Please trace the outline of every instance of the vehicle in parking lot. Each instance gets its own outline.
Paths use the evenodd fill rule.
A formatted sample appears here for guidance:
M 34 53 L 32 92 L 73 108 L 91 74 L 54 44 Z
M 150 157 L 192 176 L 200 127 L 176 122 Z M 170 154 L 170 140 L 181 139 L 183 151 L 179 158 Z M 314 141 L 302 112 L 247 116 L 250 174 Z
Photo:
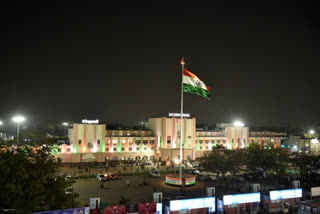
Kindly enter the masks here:
M 200 175 L 200 173 L 197 169 L 191 168 L 186 168 L 188 169 L 184 169 L 184 173 L 198 175 Z
M 149 172 L 152 177 L 160 177 L 160 175 L 159 171 L 158 171 L 154 169 L 153 169 Z
M 98 180 L 101 181 L 106 181 L 106 179 L 104 175 L 105 174 L 98 174 L 97 177 Z
M 112 172 L 107 172 L 109 173 L 105 173 L 104 176 L 106 180 L 116 180 L 118 178 L 116 174 Z

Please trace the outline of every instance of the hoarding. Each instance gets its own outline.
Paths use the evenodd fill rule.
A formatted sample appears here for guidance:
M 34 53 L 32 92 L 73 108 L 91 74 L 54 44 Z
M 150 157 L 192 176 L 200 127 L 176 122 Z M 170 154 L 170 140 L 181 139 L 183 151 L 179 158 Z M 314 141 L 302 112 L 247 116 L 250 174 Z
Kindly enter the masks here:
M 311 196 L 319 196 L 320 194 L 320 187 L 312 187 L 311 190 Z
M 185 210 L 203 208 L 209 208 L 211 212 L 215 212 L 215 197 L 206 197 L 204 198 L 187 199 L 179 200 L 174 200 L 170 201 L 170 211 L 174 211 Z
M 85 207 L 81 208 L 77 208 L 61 210 L 54 210 L 52 211 L 38 212 L 32 214 L 89 214 L 90 212 L 90 211 L 89 207 Z
M 247 203 L 260 202 L 260 192 L 256 193 L 252 193 L 242 194 L 228 195 L 224 195 L 223 197 L 223 201 L 224 205 L 240 204 Z
M 284 190 L 274 191 L 270 191 L 270 200 L 277 200 L 282 199 L 297 198 L 302 197 L 302 189 L 300 188 L 298 189 L 292 189 Z

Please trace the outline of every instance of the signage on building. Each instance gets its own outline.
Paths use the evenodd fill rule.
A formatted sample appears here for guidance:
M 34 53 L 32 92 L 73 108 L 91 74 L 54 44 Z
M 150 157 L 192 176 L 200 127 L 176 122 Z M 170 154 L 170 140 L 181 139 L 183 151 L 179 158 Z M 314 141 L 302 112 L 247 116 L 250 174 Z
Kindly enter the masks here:
M 210 197 L 215 196 L 215 187 L 207 187 L 207 196 Z
M 154 192 L 153 195 L 153 202 L 161 203 L 162 201 L 162 192 Z
M 90 209 L 96 209 L 100 208 L 100 198 L 90 198 Z
M 181 117 L 181 113 L 169 113 L 169 117 Z M 185 117 L 190 117 L 190 114 L 188 113 L 183 113 L 182 116 Z
M 270 200 L 289 199 L 290 198 L 298 198 L 302 197 L 302 189 L 300 188 L 298 189 L 292 189 L 276 191 L 270 191 Z
M 82 119 L 82 123 L 89 124 L 99 124 L 99 120 L 98 119 L 94 120 L 92 120 Z
M 260 202 L 260 192 L 258 193 L 252 193 L 242 194 L 228 195 L 224 195 L 223 197 L 223 201 L 224 205 L 228 205 L 239 204 L 247 203 Z
M 319 196 L 320 194 L 320 187 L 312 187 L 311 190 L 311 196 Z
M 215 212 L 215 197 L 207 197 L 203 198 L 188 199 L 178 200 L 174 200 L 170 201 L 170 211 L 188 210 L 192 209 L 205 208 L 209 208 L 210 210 L 210 212 Z

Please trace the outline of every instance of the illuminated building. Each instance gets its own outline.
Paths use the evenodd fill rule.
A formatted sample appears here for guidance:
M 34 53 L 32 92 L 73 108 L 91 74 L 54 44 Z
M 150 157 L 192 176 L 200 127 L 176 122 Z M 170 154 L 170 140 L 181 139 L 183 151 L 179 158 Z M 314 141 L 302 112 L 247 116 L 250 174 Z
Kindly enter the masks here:
M 55 158 L 61 158 L 62 162 L 72 163 L 85 162 L 103 162 L 106 160 L 136 160 L 155 159 L 164 161 L 169 160 L 175 161 L 179 160 L 181 139 L 180 133 L 181 121 L 180 117 L 163 117 L 161 118 L 150 118 L 146 124 L 146 130 L 106 130 L 106 124 L 88 123 L 74 123 L 72 127 L 68 129 L 68 134 L 70 145 L 62 144 L 58 148 Z M 184 141 L 183 148 L 183 160 L 194 159 L 202 156 L 206 152 L 210 151 L 216 145 L 221 145 L 228 149 L 247 148 L 253 141 L 262 145 L 273 145 L 274 148 L 281 146 L 281 138 L 273 132 L 249 132 L 249 128 L 244 126 L 236 126 L 233 124 L 217 124 L 217 128 L 213 130 L 196 130 L 196 118 L 184 118 L 183 120 L 183 137 Z

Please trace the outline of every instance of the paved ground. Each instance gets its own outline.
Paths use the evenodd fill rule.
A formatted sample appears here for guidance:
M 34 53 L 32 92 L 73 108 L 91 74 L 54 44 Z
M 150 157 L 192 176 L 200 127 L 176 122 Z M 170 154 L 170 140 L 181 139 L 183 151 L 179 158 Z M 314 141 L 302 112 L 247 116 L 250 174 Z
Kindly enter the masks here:
M 104 189 L 100 188 L 101 183 L 96 178 L 88 179 L 77 179 L 75 184 L 72 185 L 75 192 L 79 193 L 79 197 L 78 199 L 81 206 L 89 205 L 90 198 L 94 198 L 99 197 L 103 201 L 107 201 L 109 205 L 118 205 L 121 197 L 122 196 L 129 199 L 129 204 L 134 204 L 153 201 L 153 193 L 154 191 L 163 193 L 163 198 L 175 199 L 179 195 L 189 198 L 196 197 L 206 197 L 206 187 L 216 187 L 216 196 L 221 196 L 227 194 L 235 194 L 248 192 L 248 187 L 250 183 L 260 183 L 261 187 L 261 190 L 272 187 L 269 182 L 265 180 L 253 181 L 247 181 L 241 182 L 232 180 L 206 181 L 197 181 L 196 186 L 182 188 L 169 186 L 165 184 L 165 175 L 161 175 L 161 178 L 153 178 L 149 176 L 145 177 L 147 185 L 143 185 L 144 181 L 143 176 L 121 176 L 118 180 L 108 181 L 104 182 Z M 83 169 L 64 167 L 60 168 L 62 174 L 65 173 L 71 175 L 78 175 L 81 170 L 83 174 L 85 173 L 95 175 L 98 173 L 105 173 L 105 168 L 89 168 L 87 172 Z M 113 168 L 109 171 L 119 172 L 124 170 L 122 166 L 115 169 Z M 132 170 L 141 169 L 139 166 L 134 166 Z M 126 167 L 127 172 L 131 171 L 131 167 Z M 146 166 L 147 169 L 155 166 Z M 129 187 L 127 184 L 127 180 L 129 180 Z

